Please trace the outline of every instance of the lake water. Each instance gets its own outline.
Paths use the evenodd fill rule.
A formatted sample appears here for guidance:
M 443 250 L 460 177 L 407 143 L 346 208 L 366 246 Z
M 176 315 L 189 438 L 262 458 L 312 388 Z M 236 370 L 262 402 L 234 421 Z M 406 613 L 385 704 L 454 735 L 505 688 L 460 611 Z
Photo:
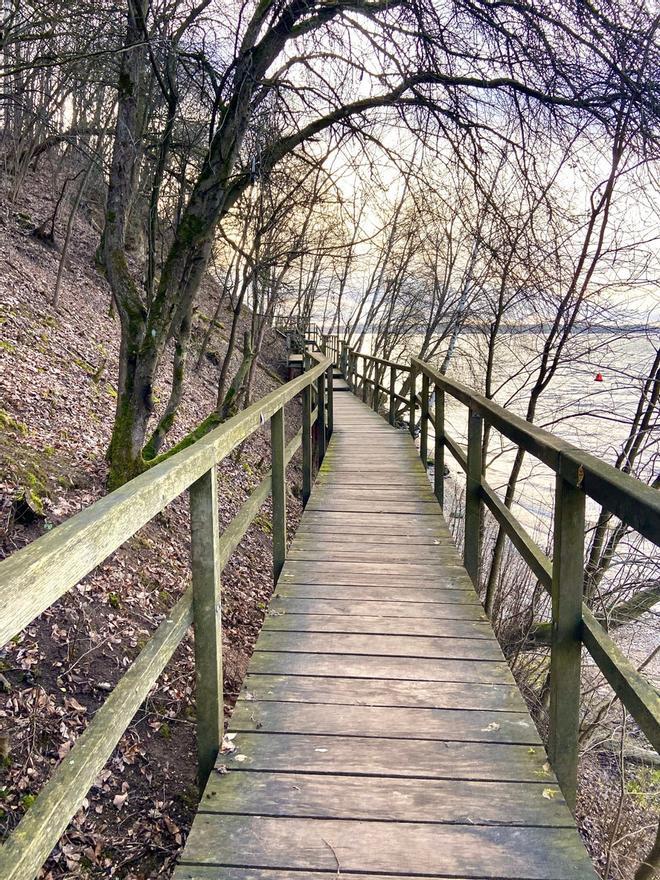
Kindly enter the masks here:
M 641 387 L 650 370 L 655 353 L 654 341 L 642 334 L 626 338 L 613 334 L 594 333 L 591 337 L 582 335 L 573 347 L 570 360 L 561 366 L 540 399 L 534 423 L 612 464 L 628 434 L 629 425 L 637 406 Z M 509 334 L 499 347 L 496 362 L 496 401 L 524 417 L 539 358 L 539 340 L 535 334 Z M 552 514 L 555 476 L 547 467 L 527 456 L 514 513 L 532 534 L 543 540 L 549 533 Z M 475 374 L 483 373 L 484 355 L 479 349 L 480 339 L 476 334 L 468 334 L 460 340 L 448 375 L 470 385 L 475 386 Z M 493 431 L 490 443 L 486 478 L 493 488 L 503 495 L 516 451 L 507 439 Z M 447 429 L 464 444 L 467 430 L 467 411 L 465 405 L 446 397 Z M 656 424 L 655 435 L 649 438 L 640 476 L 647 476 L 660 450 L 660 427 Z M 597 516 L 598 506 L 590 502 L 587 509 L 587 519 Z M 452 476 L 458 477 L 462 486 L 463 480 L 453 467 Z M 599 373 L 603 381 L 595 381 Z

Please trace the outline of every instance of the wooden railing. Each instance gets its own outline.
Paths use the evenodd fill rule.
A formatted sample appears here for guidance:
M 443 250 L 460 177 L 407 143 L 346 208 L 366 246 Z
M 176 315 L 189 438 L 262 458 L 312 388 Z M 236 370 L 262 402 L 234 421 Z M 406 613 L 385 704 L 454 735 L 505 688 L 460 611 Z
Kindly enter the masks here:
M 276 316 L 273 320 L 273 328 L 282 334 L 295 334 L 310 344 L 315 346 L 326 355 L 330 356 L 335 364 L 339 364 L 340 350 L 340 335 L 336 333 L 325 333 L 319 325 L 314 322 L 306 322 L 298 316 Z
M 503 408 L 468 387 L 445 376 L 429 364 L 412 357 L 409 365 L 391 362 L 352 350 L 343 342 L 339 361 L 350 388 L 377 411 L 383 409 L 391 424 L 405 414 L 413 437 L 419 420 L 419 455 L 427 468 L 429 425 L 434 427 L 434 492 L 440 504 L 444 504 L 444 456 L 446 448 L 466 474 L 464 565 L 477 587 L 481 548 L 481 520 L 484 503 L 552 599 L 549 733 L 548 754 L 567 801 L 574 808 L 576 794 L 580 697 L 581 650 L 584 646 L 625 708 L 629 711 L 656 751 L 660 752 L 660 698 L 656 689 L 622 653 L 583 600 L 585 517 L 585 500 L 588 496 L 656 545 L 660 546 L 660 492 Z M 482 444 L 484 422 L 555 472 L 555 521 L 552 562 L 483 477 Z M 469 408 L 466 452 L 447 432 L 445 421 L 445 394 Z M 396 389 L 406 386 L 405 397 Z
M 34 877 L 52 850 L 191 624 L 195 627 L 196 701 L 199 783 L 203 786 L 212 768 L 223 738 L 223 696 L 220 577 L 225 565 L 269 495 L 272 493 L 273 571 L 276 581 L 286 556 L 286 509 L 285 470 L 294 453 L 302 446 L 303 492 L 306 501 L 332 429 L 332 361 L 315 353 L 306 355 L 307 371 L 238 414 L 200 440 L 105 497 L 0 563 L 0 645 L 6 644 L 183 492 L 190 492 L 192 585 L 173 607 L 40 792 L 37 798 L 0 850 L 0 876 L 5 880 L 27 880 Z M 272 469 L 246 501 L 233 521 L 219 534 L 216 465 L 265 423 L 270 418 Z M 285 443 L 284 405 L 302 394 L 302 428 L 289 443 Z

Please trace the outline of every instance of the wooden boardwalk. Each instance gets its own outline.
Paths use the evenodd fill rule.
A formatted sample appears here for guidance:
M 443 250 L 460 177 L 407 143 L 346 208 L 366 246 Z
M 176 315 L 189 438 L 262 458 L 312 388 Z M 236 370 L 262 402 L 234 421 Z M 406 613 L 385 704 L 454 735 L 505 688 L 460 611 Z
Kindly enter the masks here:
M 395 880 L 399 878 L 509 878 L 519 880 L 580 880 L 596 876 L 547 762 L 543 746 L 467 575 L 408 433 L 395 430 L 348 392 L 334 394 L 334 434 L 282 574 L 229 727 L 235 751 L 220 755 L 204 794 L 176 875 L 177 880 L 321 880 L 336 876 L 358 880 Z

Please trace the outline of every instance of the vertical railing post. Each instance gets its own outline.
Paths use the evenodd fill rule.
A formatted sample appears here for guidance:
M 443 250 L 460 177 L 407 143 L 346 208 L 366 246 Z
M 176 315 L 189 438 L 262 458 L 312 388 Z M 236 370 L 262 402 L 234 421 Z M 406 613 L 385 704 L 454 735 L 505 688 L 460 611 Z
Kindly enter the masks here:
M 426 373 L 422 371 L 421 408 L 420 452 L 419 452 L 421 460 L 425 469 L 428 467 L 428 436 L 429 388 L 429 379 Z
M 390 364 L 389 398 L 388 420 L 390 425 L 394 426 L 396 422 L 396 400 L 395 396 L 396 392 L 396 368 Z
M 312 388 L 311 383 L 305 386 L 302 395 L 302 467 L 303 471 L 302 480 L 302 495 L 303 505 L 306 505 L 311 494 L 313 479 L 313 456 L 311 422 L 312 400 Z
M 327 423 L 326 446 L 332 434 L 333 430 L 334 411 L 333 413 L 333 394 L 334 368 L 331 363 L 327 371 L 327 378 L 326 382 L 327 392 Z
M 222 742 L 224 725 L 223 688 L 221 595 L 219 561 L 219 527 L 216 471 L 214 466 L 190 486 L 191 558 L 195 639 L 196 705 L 197 729 L 198 777 L 200 789 L 204 786 L 213 767 Z
M 286 558 L 287 515 L 286 508 L 286 481 L 284 409 L 282 407 L 271 416 L 271 447 L 272 465 L 271 469 L 272 491 L 272 531 L 273 553 L 273 575 L 276 584 Z
M 481 416 L 470 410 L 468 420 L 467 469 L 465 507 L 464 565 L 474 584 L 477 588 L 479 577 L 482 502 L 481 491 L 482 451 L 483 421 Z
M 317 380 L 317 419 L 316 423 L 318 429 L 316 434 L 317 438 L 317 446 L 318 466 L 319 468 L 325 456 L 326 446 L 326 412 L 325 389 L 325 372 L 322 372 Z
M 380 389 L 379 387 L 382 383 L 382 378 L 383 366 L 376 362 L 375 369 L 375 374 L 374 395 L 372 403 L 374 411 L 378 414 L 380 406 Z
M 365 404 L 367 402 L 368 392 L 368 376 L 369 374 L 367 357 L 363 355 L 363 374 L 362 395 L 362 399 Z
M 345 342 L 342 342 L 341 351 L 341 371 L 344 377 L 348 380 L 348 376 L 347 345 Z
M 558 474 L 556 478 L 555 513 L 552 578 L 552 631 L 550 677 L 550 709 L 548 755 L 566 800 L 571 810 L 575 808 L 577 776 L 581 662 L 581 638 L 583 591 L 585 517 L 585 494 Z
M 409 377 L 410 381 L 409 400 L 409 409 L 410 423 L 409 430 L 412 437 L 414 438 L 415 434 L 416 418 L 416 369 L 414 364 L 411 359 L 411 364 Z
M 435 401 L 434 416 L 434 433 L 435 437 L 434 450 L 434 493 L 441 507 L 444 507 L 444 420 L 445 398 L 444 391 L 437 383 L 434 387 L 434 397 Z

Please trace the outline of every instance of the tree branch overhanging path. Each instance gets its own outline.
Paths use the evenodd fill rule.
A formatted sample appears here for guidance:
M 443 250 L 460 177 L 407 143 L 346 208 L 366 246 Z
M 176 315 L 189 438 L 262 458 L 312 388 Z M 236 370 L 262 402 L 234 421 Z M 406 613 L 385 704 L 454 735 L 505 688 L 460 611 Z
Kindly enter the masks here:
M 251 8 L 221 10 L 210 2 L 179 12 L 180 20 L 168 24 L 159 20 L 143 0 L 128 0 L 126 33 L 118 79 L 118 105 L 103 238 L 103 260 L 121 323 L 122 345 L 116 420 L 109 452 L 112 485 L 118 485 L 158 459 L 144 451 L 155 410 L 152 388 L 170 342 L 175 341 L 173 386 L 180 389 L 186 372 L 186 351 L 195 299 L 214 250 L 217 225 L 232 222 L 232 213 L 241 198 L 249 200 L 251 183 L 262 180 L 302 149 L 313 156 L 316 140 L 340 132 L 359 136 L 373 124 L 404 117 L 413 129 L 422 117 L 438 122 L 438 133 L 453 131 L 457 143 L 487 115 L 529 117 L 525 125 L 549 124 L 568 128 L 586 117 L 602 129 L 613 123 L 626 89 L 637 103 L 640 118 L 654 111 L 654 96 L 639 90 L 631 73 L 603 60 L 608 47 L 598 46 L 589 54 L 587 37 L 598 15 L 589 12 L 582 33 L 574 33 L 562 21 L 551 21 L 526 5 L 508 7 L 508 16 L 489 4 L 468 2 L 439 8 L 426 0 L 392 3 L 295 0 L 285 3 L 263 2 Z M 151 190 L 151 218 L 158 201 L 164 170 L 172 156 L 171 142 L 183 101 L 172 84 L 177 77 L 204 84 L 208 92 L 202 109 L 208 116 L 208 143 L 198 142 L 199 160 L 191 162 L 181 186 L 181 211 L 167 239 L 163 259 L 155 266 L 153 221 L 145 288 L 140 287 L 127 258 L 126 236 L 141 187 Z M 347 47 L 328 71 L 311 60 L 316 46 L 334 45 L 344 36 Z M 235 36 L 234 51 L 205 51 L 205 38 L 216 32 Z M 145 101 L 160 88 L 168 110 L 160 121 L 145 111 Z M 363 70 L 357 100 L 354 89 L 342 87 L 342 80 L 358 58 Z M 141 176 L 146 141 L 157 145 L 158 161 Z M 586 57 L 579 73 L 561 58 L 571 47 Z M 369 35 L 368 53 L 349 47 L 360 31 Z M 177 400 L 173 399 L 164 433 L 175 420 Z M 484 48 L 474 49 L 469 34 L 479 34 Z M 617 37 L 622 42 L 635 42 L 631 31 Z M 294 53 L 306 64 L 286 64 Z M 259 142 L 259 157 L 255 175 L 255 140 Z M 264 132 L 265 113 L 274 123 Z

